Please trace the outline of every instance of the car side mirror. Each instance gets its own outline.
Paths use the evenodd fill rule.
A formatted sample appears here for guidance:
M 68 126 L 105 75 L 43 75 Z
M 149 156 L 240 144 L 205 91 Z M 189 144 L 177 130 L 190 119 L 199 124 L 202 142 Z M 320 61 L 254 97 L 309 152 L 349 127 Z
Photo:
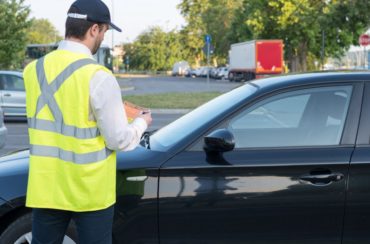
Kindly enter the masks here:
M 224 152 L 231 151 L 233 150 L 235 146 L 235 142 L 233 134 L 228 130 L 226 129 L 219 129 L 214 131 L 208 135 L 204 138 L 204 145 L 203 147 L 206 152 Z

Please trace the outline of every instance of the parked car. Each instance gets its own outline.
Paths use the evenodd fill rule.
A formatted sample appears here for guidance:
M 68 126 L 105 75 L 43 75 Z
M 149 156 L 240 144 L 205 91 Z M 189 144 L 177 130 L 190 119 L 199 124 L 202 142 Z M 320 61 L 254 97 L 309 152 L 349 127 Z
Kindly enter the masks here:
M 218 68 L 214 67 L 210 67 L 209 70 L 209 77 L 213 79 L 216 79 L 216 75 L 217 75 Z
M 218 79 L 223 79 L 221 80 L 228 79 L 229 71 L 230 70 L 226 67 L 220 67 L 216 75 L 217 80 Z
M 26 104 L 25 97 L 26 99 L 24 84 L 23 76 L 21 72 L 13 71 L 0 71 L 0 106 L 3 108 L 5 117 L 21 117 L 26 118 Z
M 185 75 L 184 73 L 185 77 L 189 77 L 193 78 L 196 77 L 196 72 L 195 74 L 196 70 L 194 69 L 190 68 L 186 70 L 185 71 Z
M 370 243 L 370 183 L 370 72 L 339 72 L 335 73 L 317 73 L 283 76 L 254 80 L 218 97 L 190 112 L 172 123 L 152 134 L 148 132 L 144 135 L 141 146 L 130 152 L 117 153 L 117 199 L 113 229 L 114 243 L 349 243 Z M 22 151 L 0 158 L 0 243 L 27 243 L 26 238 L 30 239 L 31 223 L 30 209 L 24 207 L 27 179 L 29 151 Z M 72 223 L 68 228 L 67 237 L 74 241 L 75 230 Z
M 201 71 L 199 76 L 204 78 L 208 76 L 207 75 L 210 71 L 210 67 L 202 67 Z
M 6 142 L 7 133 L 7 129 L 4 122 L 4 113 L 2 108 L 0 106 L 0 148 L 3 148 L 5 146 Z
M 200 77 L 203 69 L 205 68 L 203 67 L 198 67 L 197 70 L 196 68 L 194 73 L 196 77 Z

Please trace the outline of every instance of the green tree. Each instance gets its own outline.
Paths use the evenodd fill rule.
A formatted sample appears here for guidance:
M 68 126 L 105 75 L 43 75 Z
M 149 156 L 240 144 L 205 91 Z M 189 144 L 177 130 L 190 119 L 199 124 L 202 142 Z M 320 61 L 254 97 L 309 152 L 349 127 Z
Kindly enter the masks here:
M 225 64 L 227 59 L 228 53 L 230 46 L 233 42 L 233 37 L 231 33 L 231 29 L 235 16 L 236 11 L 241 8 L 243 1 L 241 0 L 213 0 L 211 5 L 207 5 L 209 6 L 205 12 L 202 17 L 207 33 L 212 36 L 212 43 L 215 49 L 215 57 L 218 63 Z
M 244 0 L 243 6 L 236 17 L 237 22 L 233 23 L 235 36 L 241 39 L 280 39 L 284 40 L 285 50 L 285 56 L 292 71 L 303 71 L 308 70 L 307 57 L 311 55 L 317 60 L 322 60 L 326 57 L 339 55 L 348 49 L 349 45 L 357 42 L 360 33 L 364 32 L 369 25 L 370 21 L 370 6 L 367 0 L 280 0 L 273 1 L 265 0 Z M 323 42 L 325 47 L 323 54 L 322 52 L 322 46 Z
M 45 19 L 33 19 L 27 33 L 27 40 L 29 44 L 45 44 L 54 43 L 60 41 L 62 38 L 57 30 L 49 20 Z
M 152 28 L 138 36 L 138 37 L 133 43 L 124 45 L 125 56 L 124 59 L 126 60 L 128 55 L 130 62 L 130 69 L 143 70 L 157 71 L 161 71 L 170 70 L 175 62 L 185 59 L 185 55 L 182 48 L 180 34 L 175 31 L 171 31 L 167 33 L 163 31 L 160 27 L 152 27 Z
M 209 5 L 209 0 L 182 0 L 178 7 L 181 13 L 187 22 L 187 26 L 185 26 L 181 32 L 182 39 L 184 40 L 184 48 L 188 50 L 190 61 L 198 67 L 204 56 L 202 52 L 202 49 L 204 45 L 204 35 L 207 33 L 205 25 L 202 18 L 203 13 L 208 9 Z
M 230 45 L 233 41 L 231 29 L 234 22 L 236 11 L 242 6 L 243 0 L 183 0 L 178 7 L 188 24 L 182 31 L 185 40 L 186 40 L 185 44 L 187 48 L 193 55 L 192 57 L 198 66 L 202 60 L 205 61 L 205 55 L 203 55 L 202 50 L 205 44 L 204 40 L 205 34 L 210 34 L 212 37 L 212 44 L 215 48 L 214 57 L 216 63 L 226 63 L 228 52 Z
M 0 0 L 0 68 L 3 69 L 18 68 L 22 65 L 22 61 L 24 57 L 26 44 L 26 31 L 30 24 L 28 18 L 30 11 L 29 7 L 24 5 L 24 0 Z

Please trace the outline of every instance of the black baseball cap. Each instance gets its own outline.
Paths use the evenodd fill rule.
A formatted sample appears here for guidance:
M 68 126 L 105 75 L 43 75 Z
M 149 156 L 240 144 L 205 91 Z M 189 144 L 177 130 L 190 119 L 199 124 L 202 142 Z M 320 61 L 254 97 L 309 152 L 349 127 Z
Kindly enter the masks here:
M 109 24 L 110 27 L 120 32 L 122 31 L 122 30 L 111 22 L 110 13 L 108 7 L 100 0 L 78 0 L 73 3 L 68 11 L 68 18 L 84 19 L 92 22 Z

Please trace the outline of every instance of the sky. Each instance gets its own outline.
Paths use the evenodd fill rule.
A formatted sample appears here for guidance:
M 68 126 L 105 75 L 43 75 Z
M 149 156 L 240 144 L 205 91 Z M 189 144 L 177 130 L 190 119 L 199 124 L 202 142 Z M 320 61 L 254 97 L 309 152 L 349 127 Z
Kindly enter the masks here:
M 169 31 L 173 29 L 179 29 L 185 25 L 185 21 L 176 6 L 182 1 L 180 0 L 103 0 L 110 10 L 111 14 L 112 22 L 124 30 L 120 33 L 115 30 L 112 36 L 112 30 L 111 30 L 106 33 L 104 43 L 110 46 L 112 45 L 112 37 L 115 45 L 125 42 L 132 42 L 141 33 L 153 26 L 161 26 L 165 31 Z M 64 26 L 67 12 L 74 0 L 25 0 L 25 5 L 30 6 L 31 12 L 31 17 L 48 19 L 57 29 L 62 37 L 66 31 Z M 112 4 L 114 8 L 112 12 Z

